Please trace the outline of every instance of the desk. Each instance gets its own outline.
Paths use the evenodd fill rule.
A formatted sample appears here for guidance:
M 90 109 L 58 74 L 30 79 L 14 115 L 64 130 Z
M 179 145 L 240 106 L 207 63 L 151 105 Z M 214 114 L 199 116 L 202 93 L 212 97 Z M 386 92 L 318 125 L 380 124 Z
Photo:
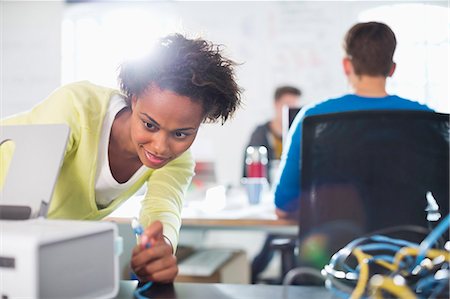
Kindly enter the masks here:
M 291 233 L 297 233 L 297 221 L 280 219 L 244 219 L 240 218 L 236 219 L 201 218 L 182 218 L 182 228 L 191 229 L 222 229 L 229 230 L 238 229 L 240 230 L 245 229 L 252 230 L 277 231 Z M 130 225 L 132 218 L 126 217 L 108 217 L 104 220 L 122 224 Z
M 298 222 L 294 220 L 277 219 L 272 196 L 267 192 L 259 205 L 249 205 L 246 198 L 245 192 L 241 189 L 234 189 L 221 198 L 220 194 L 216 197 L 209 199 L 200 194 L 195 195 L 191 194 L 187 196 L 182 213 L 182 230 L 207 230 L 212 229 L 235 230 L 261 230 L 266 232 L 292 234 L 298 234 Z M 140 203 L 143 195 L 138 195 L 131 198 L 118 209 L 111 214 L 107 219 L 119 223 L 129 223 L 132 217 L 137 217 L 140 209 Z
M 287 296 L 283 297 L 283 286 L 261 285 L 245 285 L 223 284 L 178 283 L 173 284 L 161 285 L 153 285 L 147 293 L 143 294 L 152 299 L 161 298 L 201 299 L 230 299 L 234 298 L 239 299 L 288 299 L 293 298 L 322 299 L 330 299 L 337 298 L 333 294 L 323 287 L 303 286 L 291 286 L 287 287 Z M 129 299 L 133 298 L 133 293 L 137 285 L 137 281 L 120 281 L 120 292 L 115 299 Z
M 231 219 L 226 219 L 214 218 L 201 217 L 197 218 L 182 218 L 182 226 L 186 228 L 190 228 L 194 229 L 197 228 L 236 229 L 254 229 L 268 231 L 275 231 L 279 230 L 285 232 L 296 232 L 298 224 L 296 220 L 272 219 L 241 218 Z
M 272 195 L 266 193 L 259 205 L 249 205 L 245 193 L 242 189 L 234 189 L 223 195 L 219 194 L 208 200 L 204 194 L 188 194 L 182 214 L 182 223 L 179 244 L 196 248 L 204 246 L 208 230 L 218 230 L 238 232 L 259 231 L 259 236 L 263 236 L 264 233 L 269 233 L 289 235 L 298 235 L 298 221 L 277 219 Z M 106 220 L 113 221 L 118 224 L 120 234 L 124 239 L 124 252 L 120 258 L 120 268 L 124 269 L 121 278 L 128 278 L 128 265 L 132 249 L 135 245 L 135 237 L 130 227 L 131 218 L 138 216 L 143 194 L 133 197 L 123 204 L 121 208 L 112 213 Z M 231 241 L 230 246 L 221 244 L 222 247 L 243 249 L 248 253 L 254 251 L 255 244 L 263 241 L 256 236 L 256 243 L 254 233 L 252 232 L 250 238 L 246 239 L 246 244 L 238 243 L 239 238 L 233 238 L 234 245 Z
M 212 229 L 216 230 L 233 231 L 243 232 L 255 230 L 260 231 L 260 235 L 265 232 L 278 233 L 285 235 L 296 235 L 298 228 L 296 221 L 275 219 L 221 219 L 207 218 L 205 214 L 203 217 L 195 218 L 182 218 L 183 221 L 180 234 L 180 241 L 179 246 L 183 245 L 189 247 L 198 248 L 204 246 L 207 232 Z M 125 279 L 129 278 L 129 270 L 128 266 L 132 250 L 136 243 L 135 236 L 130 226 L 131 218 L 108 217 L 107 220 L 117 223 L 120 235 L 124 238 L 124 250 L 120 258 L 121 277 Z M 254 245 L 252 240 L 248 241 L 253 244 L 241 243 L 236 244 L 236 238 L 233 238 L 234 244 L 227 245 L 221 244 L 220 247 L 241 249 L 245 251 L 248 255 Z M 255 236 L 252 232 L 251 237 Z

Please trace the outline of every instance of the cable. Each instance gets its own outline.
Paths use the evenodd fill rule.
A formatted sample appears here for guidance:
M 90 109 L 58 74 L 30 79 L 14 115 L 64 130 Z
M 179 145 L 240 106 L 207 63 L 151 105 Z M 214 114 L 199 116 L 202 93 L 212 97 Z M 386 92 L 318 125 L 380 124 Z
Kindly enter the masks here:
M 137 288 L 136 289 L 133 294 L 135 298 L 140 299 L 146 299 L 149 298 L 141 294 L 149 290 L 153 283 L 152 281 L 149 281 L 141 287 Z
M 371 236 L 371 238 L 372 240 L 380 242 L 389 242 L 396 245 L 401 246 L 407 246 L 412 247 L 419 246 L 417 245 L 419 244 L 400 239 L 396 239 L 381 235 L 375 235 Z
M 428 229 L 421 226 L 415 225 L 399 225 L 401 226 L 396 226 L 378 230 L 365 235 L 365 237 L 369 237 L 375 235 L 385 235 L 394 233 L 399 232 L 410 232 L 420 234 L 426 237 L 431 231 L 431 229 Z
M 394 261 L 394 265 L 398 266 L 405 256 L 416 256 L 420 253 L 419 248 L 402 248 L 395 256 Z M 450 255 L 447 251 L 435 249 L 429 249 L 426 254 L 425 256 L 429 258 L 436 258 L 440 256 L 443 256 L 446 262 L 450 262 Z
M 431 299 L 435 299 L 445 288 L 449 286 L 449 280 L 448 278 L 441 281 L 440 285 L 436 286 L 434 290 L 431 294 L 429 298 Z
M 391 271 L 395 271 L 396 269 L 396 268 L 393 264 L 388 262 L 384 260 L 379 258 L 380 257 L 374 257 L 368 260 L 369 263 L 375 263 Z
M 296 277 L 303 275 L 309 275 L 320 279 L 324 281 L 325 279 L 319 270 L 313 268 L 307 267 L 300 267 L 292 269 L 288 272 L 283 280 L 283 285 L 290 285 Z
M 152 243 L 148 242 L 144 244 L 141 243 L 141 238 L 144 232 L 143 228 L 136 217 L 135 216 L 132 220 L 131 225 L 134 232 L 141 246 L 145 248 L 150 248 Z M 148 297 L 142 295 L 142 293 L 148 290 L 153 285 L 153 281 L 149 281 L 141 287 L 137 288 L 134 292 L 134 296 L 138 299 L 143 299 Z
M 420 297 L 424 298 L 449 297 L 448 291 L 450 271 L 450 253 L 444 243 L 438 241 L 449 228 L 450 218 L 448 214 L 430 233 L 424 227 L 404 226 L 383 230 L 389 232 L 399 231 L 401 227 L 407 228 L 408 232 L 427 233 L 421 244 L 377 234 L 371 234 L 353 240 L 333 255 L 322 271 L 322 275 L 325 279 L 325 287 L 338 297 L 355 299 L 372 297 L 380 299 L 384 296 L 392 296 L 405 299 Z M 295 273 L 291 272 L 284 280 L 285 285 L 292 282 Z M 303 269 L 297 275 L 307 274 L 318 275 L 316 271 L 311 271 Z
M 433 245 L 440 237 L 449 227 L 450 223 L 450 215 L 449 213 L 436 227 L 421 243 L 419 249 L 420 250 L 416 260 L 416 266 L 420 264 L 424 257 L 427 250 L 431 248 Z
M 307 267 L 299 267 L 291 270 L 286 274 L 283 280 L 283 293 L 282 298 L 288 299 L 288 294 L 287 289 L 289 285 L 291 285 L 295 278 L 302 275 L 307 275 L 315 277 L 325 281 L 324 277 L 319 270 L 313 268 Z
M 407 287 L 398 283 L 395 283 L 395 278 L 380 276 L 382 275 L 374 275 L 370 280 L 369 285 L 370 283 L 370 288 L 372 292 L 371 296 L 372 295 L 374 299 L 381 299 L 383 298 L 382 294 L 382 290 L 388 291 L 390 294 L 395 295 L 396 298 L 409 299 L 415 299 L 416 297 L 414 293 Z
M 363 252 L 360 249 L 356 248 L 353 251 L 353 253 L 357 259 L 360 266 L 360 268 L 359 279 L 355 288 L 352 294 L 351 295 L 350 299 L 356 299 L 361 298 L 365 291 L 365 289 L 369 275 L 369 270 L 368 266 L 367 261 L 371 256 L 368 255 Z
M 374 296 L 374 298 L 380 298 L 384 295 L 407 299 L 416 298 L 416 294 L 423 298 L 449 297 L 448 284 L 449 275 L 450 252 L 442 246 L 437 241 L 448 228 L 450 221 L 449 214 L 425 238 L 420 244 L 401 239 L 397 239 L 381 235 L 370 235 L 356 239 L 352 241 L 332 256 L 328 265 L 325 266 L 321 273 L 326 277 L 325 286 L 338 297 L 356 299 Z

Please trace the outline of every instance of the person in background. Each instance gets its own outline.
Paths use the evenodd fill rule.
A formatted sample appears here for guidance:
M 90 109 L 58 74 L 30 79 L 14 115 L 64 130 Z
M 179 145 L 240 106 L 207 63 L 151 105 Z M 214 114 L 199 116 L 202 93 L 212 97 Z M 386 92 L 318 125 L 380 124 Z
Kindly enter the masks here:
M 280 159 L 282 151 L 282 112 L 284 106 L 290 107 L 299 107 L 300 102 L 301 90 L 292 86 L 282 86 L 275 89 L 274 100 L 274 110 L 275 114 L 272 119 L 256 127 L 251 136 L 247 146 L 263 146 L 267 148 L 268 164 L 269 168 L 271 165 L 271 161 Z M 243 177 L 247 176 L 245 164 L 245 158 L 244 160 L 244 164 Z M 267 174 L 270 174 L 270 169 L 267 169 Z M 270 176 L 268 178 L 270 182 Z
M 274 109 L 275 115 L 272 119 L 256 127 L 251 136 L 247 146 L 263 146 L 267 148 L 268 163 L 267 178 L 270 182 L 271 167 L 273 167 L 272 161 L 280 159 L 282 151 L 282 115 L 284 106 L 290 107 L 299 107 L 300 102 L 301 90 L 293 86 L 280 86 L 275 90 L 274 97 Z M 259 279 L 259 275 L 263 272 L 269 263 L 273 256 L 273 252 L 270 248 L 270 245 L 273 239 L 281 237 L 279 234 L 268 234 L 260 251 L 255 257 L 252 262 L 252 283 L 256 283 Z M 244 165 L 243 176 L 247 177 L 246 166 L 244 157 Z
M 386 24 L 375 22 L 359 23 L 350 28 L 344 39 L 345 56 L 342 61 L 344 72 L 353 91 L 349 94 L 336 98 L 327 100 L 320 103 L 304 107 L 294 119 L 284 150 L 275 186 L 274 198 L 278 217 L 282 218 L 295 217 L 299 207 L 301 174 L 300 163 L 301 159 L 300 155 L 303 118 L 309 116 L 330 113 L 360 110 L 419 110 L 432 111 L 429 107 L 410 100 L 405 99 L 395 95 L 389 95 L 386 90 L 386 80 L 393 75 L 396 65 L 393 60 L 394 53 L 396 46 L 396 38 L 394 32 Z
M 174 253 L 177 248 L 184 194 L 194 174 L 194 162 L 189 149 L 195 139 L 201 123 L 219 121 L 224 122 L 229 119 L 240 105 L 240 89 L 235 80 L 234 71 L 235 63 L 222 56 L 220 47 L 202 39 L 189 39 L 179 34 L 174 34 L 160 39 L 150 53 L 141 59 L 126 62 L 121 65 L 119 75 L 120 91 L 95 85 L 88 82 L 79 82 L 66 85 L 53 92 L 49 97 L 27 112 L 2 120 L 0 125 L 65 123 L 70 127 L 70 135 L 63 162 L 48 213 L 49 218 L 64 219 L 100 220 L 117 208 L 146 183 L 147 189 L 140 211 L 140 223 L 146 228 L 140 243 L 133 250 L 130 266 L 141 281 L 172 282 L 179 271 Z M 12 153 L 11 148 L 2 147 L 0 175 L 4 177 L 6 173 L 5 166 Z

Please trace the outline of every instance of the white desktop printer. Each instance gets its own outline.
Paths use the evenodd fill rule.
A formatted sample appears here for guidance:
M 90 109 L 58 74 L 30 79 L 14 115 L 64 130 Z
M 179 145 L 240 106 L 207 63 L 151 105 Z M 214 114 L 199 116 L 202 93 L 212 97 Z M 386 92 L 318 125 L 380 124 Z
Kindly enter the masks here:
M 121 250 L 121 245 L 117 235 L 117 229 L 115 223 L 102 222 L 36 219 L 28 220 L 0 220 L 0 298 L 4 299 L 23 298 L 53 298 L 57 299 L 68 298 L 112 298 L 118 293 L 119 283 L 118 256 Z
M 0 195 L 0 299 L 27 298 L 63 299 L 68 298 L 111 298 L 117 295 L 119 288 L 119 256 L 123 247 L 116 224 L 107 222 L 45 219 L 61 164 L 70 130 L 64 125 L 21 125 L 19 126 L 0 126 L 0 155 L 11 155 L 11 143 L 14 149 L 7 173 L 1 177 L 3 184 Z

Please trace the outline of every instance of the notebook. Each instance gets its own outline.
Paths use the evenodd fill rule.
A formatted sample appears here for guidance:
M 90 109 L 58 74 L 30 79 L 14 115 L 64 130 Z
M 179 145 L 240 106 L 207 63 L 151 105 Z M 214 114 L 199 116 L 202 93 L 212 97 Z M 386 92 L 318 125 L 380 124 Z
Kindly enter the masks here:
M 69 135 L 69 129 L 66 125 L 60 124 L 52 124 L 46 125 L 41 124 L 37 125 L 24 125 L 0 126 L 0 154 L 4 155 L 13 142 L 14 151 L 5 177 L 0 199 L 0 219 L 19 220 L 41 217 L 46 217 L 48 209 L 55 185 L 63 159 L 65 150 Z

